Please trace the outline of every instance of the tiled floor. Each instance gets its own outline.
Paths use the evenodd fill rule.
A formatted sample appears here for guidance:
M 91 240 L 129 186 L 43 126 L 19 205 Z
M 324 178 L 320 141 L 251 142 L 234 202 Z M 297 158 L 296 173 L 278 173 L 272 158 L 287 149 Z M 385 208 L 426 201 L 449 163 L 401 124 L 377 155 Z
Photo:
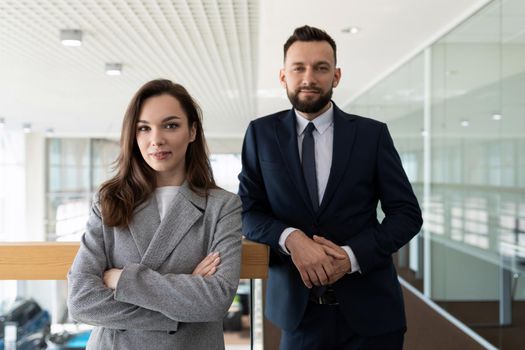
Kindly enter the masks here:
M 435 302 L 464 323 L 481 336 L 497 347 L 502 350 L 521 350 L 525 341 L 525 302 L 521 301 L 514 301 L 512 305 L 513 321 L 511 326 L 503 327 L 497 326 L 499 314 L 498 303 L 494 301 L 438 301 Z M 408 269 L 398 268 L 399 275 L 418 289 L 422 291 L 422 280 L 416 279 L 413 272 Z

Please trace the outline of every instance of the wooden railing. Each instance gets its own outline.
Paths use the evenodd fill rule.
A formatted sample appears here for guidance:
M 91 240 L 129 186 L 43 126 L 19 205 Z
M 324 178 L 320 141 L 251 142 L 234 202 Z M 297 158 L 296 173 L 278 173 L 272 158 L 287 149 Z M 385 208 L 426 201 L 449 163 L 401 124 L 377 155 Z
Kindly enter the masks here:
M 19 242 L 15 243 L 0 243 L 0 280 L 66 280 L 67 272 L 70 267 L 79 247 L 79 242 L 66 243 L 62 242 Z M 242 247 L 242 257 L 241 278 L 252 279 L 266 279 L 268 275 L 268 271 L 269 251 L 267 246 L 259 243 L 243 240 Z

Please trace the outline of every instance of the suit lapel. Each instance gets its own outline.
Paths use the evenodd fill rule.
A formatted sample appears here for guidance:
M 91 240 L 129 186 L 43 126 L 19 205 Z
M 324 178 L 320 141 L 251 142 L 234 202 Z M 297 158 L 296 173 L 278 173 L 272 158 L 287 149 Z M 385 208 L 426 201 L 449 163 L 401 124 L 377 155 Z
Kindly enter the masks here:
M 285 165 L 300 196 L 313 215 L 314 213 L 312 205 L 309 197 L 300 162 L 297 137 L 295 114 L 293 109 L 280 118 L 281 125 L 276 125 L 276 133 L 279 146 L 282 156 L 285 161 Z
M 145 265 L 154 270 L 158 269 L 185 236 L 198 219 L 203 215 L 202 212 L 206 205 L 206 199 L 195 194 L 189 189 L 185 182 L 181 187 L 167 211 L 165 216 L 154 235 L 142 259 L 141 264 Z
M 333 151 L 331 168 L 329 177 L 319 210 L 318 214 L 321 214 L 328 204 L 336 191 L 347 167 L 354 144 L 356 128 L 355 123 L 355 118 L 342 112 L 334 103 L 334 128 Z
M 158 206 L 155 195 L 153 194 L 150 199 L 138 206 L 134 211 L 133 217 L 129 225 L 129 230 L 140 254 L 141 258 L 143 257 L 152 239 L 160 224 L 160 216 L 158 210 Z

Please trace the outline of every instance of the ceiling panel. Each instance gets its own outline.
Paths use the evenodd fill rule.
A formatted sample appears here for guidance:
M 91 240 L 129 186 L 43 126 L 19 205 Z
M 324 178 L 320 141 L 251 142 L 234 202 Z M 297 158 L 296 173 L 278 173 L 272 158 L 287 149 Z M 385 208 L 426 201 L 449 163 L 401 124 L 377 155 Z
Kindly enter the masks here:
M 306 24 L 317 26 L 328 31 L 338 43 L 338 61 L 343 71 L 342 81 L 335 91 L 334 99 L 343 106 L 357 93 L 365 89 L 454 25 L 485 4 L 487 0 L 330 0 L 121 0 L 0 0 L 0 117 L 5 118 L 8 128 L 19 130 L 23 122 L 30 122 L 37 133 L 53 127 L 57 136 L 118 136 L 123 113 L 133 93 L 146 81 L 161 77 L 171 79 L 184 85 L 203 107 L 205 131 L 208 137 L 217 140 L 213 143 L 238 149 L 247 124 L 252 118 L 290 106 L 278 80 L 278 72 L 282 65 L 282 45 L 295 27 Z M 68 48 L 61 45 L 59 39 L 60 29 L 76 29 L 84 31 L 83 44 L 80 48 Z M 122 62 L 123 74 L 117 77 L 104 75 L 104 65 L 108 62 Z M 358 35 L 346 34 L 341 30 L 351 25 L 363 28 Z
M 139 86 L 149 80 L 162 77 L 171 79 L 184 85 L 199 101 L 206 115 L 205 128 L 219 134 L 242 132 L 247 120 L 255 113 L 256 76 L 253 67 L 257 67 L 258 31 L 258 0 L 109 1 L 103 0 L 65 1 L 1 1 L 0 3 L 0 61 L 2 114 L 8 114 L 5 119 L 32 122 L 35 127 L 54 127 L 58 132 L 73 133 L 117 133 L 122 115 L 128 101 Z M 60 29 L 81 29 L 83 33 L 83 45 L 77 48 L 65 47 L 59 43 Z M 106 62 L 122 62 L 124 75 L 115 77 L 105 75 L 104 68 Z M 34 117 L 41 113 L 46 116 L 44 120 Z M 239 124 L 239 130 L 231 129 Z M 85 126 L 79 130 L 79 123 Z

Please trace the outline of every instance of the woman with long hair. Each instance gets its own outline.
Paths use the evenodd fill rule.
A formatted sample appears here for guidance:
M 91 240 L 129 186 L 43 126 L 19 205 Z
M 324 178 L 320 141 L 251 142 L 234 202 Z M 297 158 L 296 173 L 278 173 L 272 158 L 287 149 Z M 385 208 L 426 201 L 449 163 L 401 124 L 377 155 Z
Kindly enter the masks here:
M 75 320 L 96 326 L 90 337 L 87 349 L 120 349 L 124 350 L 145 349 L 224 349 L 222 321 L 234 297 L 240 277 L 241 243 L 241 205 L 237 196 L 218 188 L 214 181 L 203 132 L 200 109 L 185 88 L 168 80 L 153 80 L 141 87 L 132 99 L 124 117 L 115 176 L 103 184 L 95 197 L 85 233 L 79 250 L 68 275 L 69 292 L 68 305 L 71 315 Z

